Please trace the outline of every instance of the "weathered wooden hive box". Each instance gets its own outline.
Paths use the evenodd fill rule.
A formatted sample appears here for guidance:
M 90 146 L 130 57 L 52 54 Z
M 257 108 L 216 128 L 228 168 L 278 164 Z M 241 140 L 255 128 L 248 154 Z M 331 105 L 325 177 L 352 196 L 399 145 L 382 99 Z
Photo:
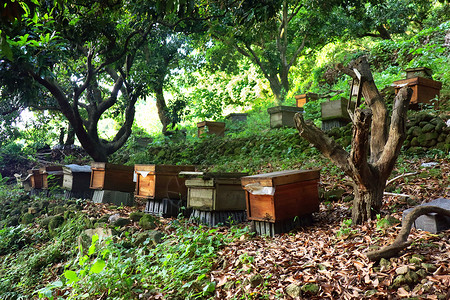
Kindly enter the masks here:
M 348 100 L 344 98 L 334 100 L 321 103 L 321 110 L 322 130 L 326 131 L 333 128 L 345 126 L 347 124 L 351 121 L 347 108 L 348 104 Z M 351 110 L 354 110 L 355 104 L 353 101 L 351 104 Z
M 224 118 L 233 122 L 243 122 L 247 121 L 247 118 L 248 114 L 246 113 L 231 113 Z
M 134 166 L 136 185 L 135 197 L 146 198 L 156 200 L 161 200 L 165 198 L 170 199 L 181 199 L 186 200 L 187 194 L 187 188 L 185 184 L 185 179 L 178 176 L 181 171 L 195 171 L 195 166 L 159 165 L 151 164 L 147 165 L 143 164 L 138 164 Z
M 310 101 L 316 100 L 320 97 L 317 94 L 313 93 L 308 93 L 304 94 L 298 95 L 295 96 L 296 102 L 296 106 L 302 108 L 306 103 Z
M 187 202 L 187 207 L 204 211 L 232 211 L 245 210 L 246 208 L 245 193 L 241 186 L 241 177 L 248 175 L 245 173 L 215 173 L 193 172 L 181 172 L 179 176 L 187 178 L 186 179 L 185 183 L 188 189 Z
M 63 171 L 64 175 L 63 180 L 63 188 L 67 190 L 76 192 L 81 191 L 89 191 L 90 189 L 91 170 L 91 166 L 85 165 L 83 166 L 75 164 L 71 164 L 69 165 L 63 166 Z
M 37 189 L 42 189 L 43 185 L 43 174 L 40 173 L 39 168 L 35 168 L 35 169 L 28 170 L 28 172 L 31 176 L 31 178 L 30 179 L 32 188 Z
M 198 136 L 200 136 L 203 134 L 214 134 L 218 136 L 224 136 L 225 130 L 225 123 L 223 122 L 203 121 L 198 123 L 197 122 L 198 132 Z
M 63 181 L 63 171 L 62 166 L 45 166 L 47 167 L 42 167 L 38 170 L 42 175 L 42 188 L 45 189 L 51 189 L 55 188 L 62 187 Z
M 421 77 L 425 78 L 432 79 L 432 75 L 433 73 L 431 69 L 429 68 L 423 67 L 419 67 L 417 68 L 408 68 L 405 70 L 406 74 L 406 79 L 414 78 L 417 77 Z
M 114 164 L 102 162 L 91 162 L 91 169 L 90 188 L 96 190 L 105 190 L 125 192 L 129 193 L 134 192 L 135 188 L 135 184 L 133 180 L 134 166 L 129 166 Z
M 441 88 L 442 88 L 442 83 L 428 78 L 422 77 L 413 77 L 411 78 L 395 81 L 393 83 L 395 90 L 396 95 L 400 89 L 404 86 L 409 86 L 413 91 L 413 93 L 410 102 L 410 109 L 417 109 L 419 108 L 418 104 L 431 104 L 437 107 L 439 102 L 432 103 L 431 100 L 439 97 Z
M 303 112 L 303 108 L 298 107 L 284 106 L 275 106 L 277 107 L 272 107 L 267 110 L 270 116 L 270 126 L 271 128 L 275 128 L 286 127 L 295 128 L 295 124 L 294 119 L 295 114 Z
M 321 119 L 323 120 L 340 119 L 344 120 L 349 121 L 351 120 L 347 110 L 348 100 L 344 98 L 343 98 L 335 100 L 324 102 L 321 103 Z
M 261 221 L 273 223 L 288 220 L 315 212 L 319 210 L 319 205 L 318 186 L 320 170 L 289 170 L 243 177 L 242 176 L 241 183 L 246 192 L 247 216 L 249 220 Z

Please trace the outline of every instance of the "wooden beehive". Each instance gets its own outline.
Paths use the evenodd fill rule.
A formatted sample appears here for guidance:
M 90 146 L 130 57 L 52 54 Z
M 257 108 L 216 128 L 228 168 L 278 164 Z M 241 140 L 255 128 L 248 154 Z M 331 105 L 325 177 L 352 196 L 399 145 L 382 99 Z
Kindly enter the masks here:
M 63 181 L 63 171 L 62 166 L 45 166 L 47 167 L 42 167 L 38 170 L 42 175 L 42 188 L 45 189 L 51 189 L 58 188 L 62 187 Z
M 416 77 L 395 81 L 393 83 L 395 90 L 396 95 L 400 89 L 404 86 L 409 86 L 413 91 L 413 93 L 410 102 L 410 109 L 418 109 L 420 104 L 433 104 L 436 108 L 438 105 L 438 101 L 431 103 L 431 100 L 439 97 L 442 86 L 441 82 L 426 78 L 422 77 Z
M 198 134 L 199 138 L 202 134 L 214 134 L 218 136 L 224 136 L 225 130 L 225 123 L 223 122 L 204 121 L 202 122 L 197 123 L 198 130 Z
M 28 173 L 31 174 L 31 178 L 30 179 L 32 188 L 37 189 L 42 189 L 43 185 L 43 175 L 39 172 L 39 168 L 35 169 L 28 170 Z
M 315 212 L 319 210 L 318 183 L 320 170 L 289 170 L 243 177 L 241 178 L 242 187 L 246 190 L 247 216 L 249 220 L 264 221 L 274 223 L 281 221 L 288 220 Z
M 275 106 L 277 107 L 272 107 L 267 110 L 270 116 L 270 126 L 271 128 L 275 128 L 286 127 L 295 128 L 295 124 L 294 119 L 295 114 L 303 112 L 303 108 L 298 107 L 284 106 Z
M 156 200 L 161 200 L 165 198 L 170 199 L 179 199 L 186 200 L 187 190 L 185 183 L 185 179 L 178 177 L 178 174 L 183 171 L 195 171 L 195 166 L 158 165 L 152 164 L 149 165 L 139 164 L 134 167 L 136 179 L 136 192 L 135 190 L 136 197 L 146 198 Z
M 73 164 L 69 165 L 63 166 L 63 175 L 64 173 L 63 182 L 63 188 L 67 190 L 76 192 L 81 191 L 90 191 L 91 166 L 86 165 L 84 166 Z
M 423 67 L 419 67 L 417 68 L 409 68 L 405 70 L 406 74 L 406 79 L 421 77 L 425 78 L 432 79 L 432 70 L 429 68 Z
M 232 113 L 224 117 L 228 120 L 231 120 L 233 122 L 245 122 L 247 119 L 248 114 L 246 113 Z
M 134 168 L 131 166 L 120 165 L 102 162 L 91 162 L 91 169 L 90 188 L 97 190 L 105 190 L 125 192 L 133 192 L 135 188 L 135 184 L 133 180 L 133 174 Z
M 308 93 L 304 94 L 298 95 L 295 96 L 296 102 L 296 106 L 302 108 L 306 103 L 310 101 L 316 100 L 320 97 L 317 94 L 313 93 Z
M 321 103 L 321 117 L 322 121 L 327 120 L 332 120 L 337 119 L 346 121 L 350 121 L 351 120 L 347 109 L 348 104 L 348 100 L 344 98 L 343 98 L 335 100 L 324 102 Z M 355 105 L 352 101 L 351 109 L 353 110 Z
M 245 192 L 242 188 L 240 178 L 248 174 L 245 173 L 215 173 L 193 172 L 181 172 L 179 175 L 186 178 L 185 183 L 188 189 L 187 200 L 187 207 L 203 211 L 233 211 L 246 210 Z

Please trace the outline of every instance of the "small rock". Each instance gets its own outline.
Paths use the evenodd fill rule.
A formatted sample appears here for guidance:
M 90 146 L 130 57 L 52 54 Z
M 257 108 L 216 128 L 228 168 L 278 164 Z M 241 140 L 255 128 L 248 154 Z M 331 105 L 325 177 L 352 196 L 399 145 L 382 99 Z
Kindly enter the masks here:
M 114 227 L 122 227 L 127 225 L 131 223 L 131 220 L 127 218 L 119 218 L 117 219 L 113 222 L 110 224 Z
M 407 273 L 408 273 L 409 269 L 410 270 L 408 266 L 400 266 L 402 267 L 398 267 L 396 270 L 396 274 L 399 275 L 403 275 Z
M 425 278 L 427 276 L 427 272 L 423 269 L 419 269 L 416 273 L 420 278 Z
M 142 216 L 144 216 L 144 212 L 138 211 L 136 212 L 131 212 L 129 216 L 132 221 L 137 222 L 141 219 Z
M 144 229 L 147 230 L 156 228 L 156 218 L 153 216 L 149 214 L 145 214 L 140 220 L 139 222 L 139 226 Z
M 150 240 L 152 241 L 155 246 L 161 243 L 162 243 L 162 238 L 163 240 L 164 234 L 162 232 L 156 230 L 148 232 Z
M 108 218 L 108 222 L 110 223 L 114 223 L 116 221 L 120 218 L 120 214 L 119 213 L 115 213 L 117 214 L 112 215 Z
M 409 270 L 405 275 L 405 278 L 409 284 L 413 284 L 418 282 L 419 280 L 419 276 L 413 271 Z
M 392 288 L 397 288 L 407 283 L 407 282 L 404 275 L 400 275 L 396 277 L 395 278 L 392 284 Z
M 62 216 L 58 215 L 53 217 L 52 217 L 48 224 L 48 228 L 49 230 L 53 230 L 61 226 L 64 222 L 64 218 Z
M 250 285 L 254 288 L 258 286 L 263 283 L 263 276 L 262 278 L 261 274 L 256 274 L 252 276 L 249 280 L 250 281 Z
M 306 284 L 301 287 L 301 291 L 304 293 L 306 293 L 314 295 L 318 293 L 320 288 L 319 285 L 313 283 L 309 283 L 307 284 Z
M 149 233 L 147 232 L 142 232 L 138 234 L 135 237 L 134 241 L 134 245 L 137 247 L 141 246 L 149 237 Z
M 301 287 L 299 285 L 292 283 L 286 287 L 286 292 L 290 297 L 295 298 L 299 298 L 301 294 Z
M 379 263 L 381 267 L 382 266 L 386 267 L 386 268 L 390 266 L 390 262 L 386 259 L 385 258 L 381 258 Z
M 423 263 L 422 262 L 421 267 L 424 268 L 427 272 L 432 273 L 435 271 L 436 271 L 437 267 L 436 266 L 432 264 Z

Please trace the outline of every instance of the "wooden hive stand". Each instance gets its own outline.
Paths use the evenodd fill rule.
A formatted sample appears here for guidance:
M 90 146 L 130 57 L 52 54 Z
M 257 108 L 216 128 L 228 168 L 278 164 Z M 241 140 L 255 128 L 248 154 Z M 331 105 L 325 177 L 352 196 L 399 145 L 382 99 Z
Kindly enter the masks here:
M 233 223 L 240 223 L 246 221 L 246 216 L 245 211 L 246 207 L 245 198 L 245 192 L 242 188 L 240 178 L 248 174 L 244 173 L 215 173 L 193 172 L 181 172 L 180 177 L 186 178 L 185 183 L 188 189 L 187 202 L 187 208 L 193 210 L 190 216 L 191 220 L 199 221 L 210 226 L 215 226 L 219 224 L 229 225 Z
M 139 164 L 134 166 L 134 170 L 136 185 L 135 196 L 147 200 L 145 212 L 155 215 L 167 217 L 177 216 L 180 212 L 181 207 L 186 207 L 187 189 L 185 183 L 185 179 L 178 176 L 179 173 L 183 171 L 194 171 L 196 167 L 192 166 L 160 165 L 150 164 L 149 165 Z
M 90 188 L 94 190 L 93 199 L 93 203 L 111 203 L 117 205 L 123 205 L 132 206 L 134 203 L 133 193 L 135 188 L 135 184 L 133 180 L 133 172 L 134 168 L 130 166 L 121 165 L 102 162 L 91 162 L 91 169 Z
M 319 211 L 319 198 L 318 194 L 319 170 L 289 170 L 242 177 L 241 182 L 242 186 L 246 192 L 247 219 L 252 221 L 252 227 L 258 234 L 271 236 L 289 231 L 299 225 L 309 225 L 312 221 L 312 213 Z
M 91 170 L 91 166 L 87 165 L 82 166 L 75 164 L 71 164 L 69 165 L 63 166 L 63 189 L 65 190 L 64 194 L 66 199 L 71 198 L 75 198 L 92 199 L 93 194 L 94 190 L 90 189 Z

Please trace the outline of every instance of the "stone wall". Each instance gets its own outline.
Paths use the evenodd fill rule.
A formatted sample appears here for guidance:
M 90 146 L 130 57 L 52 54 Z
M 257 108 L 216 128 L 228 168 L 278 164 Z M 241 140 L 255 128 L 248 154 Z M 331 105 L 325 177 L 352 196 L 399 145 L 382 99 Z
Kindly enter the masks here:
M 446 123 L 446 118 L 443 116 L 441 117 L 422 112 L 418 112 L 408 116 L 407 127 L 407 137 L 404 143 L 403 149 L 417 150 L 424 149 L 430 149 L 434 148 L 446 152 L 450 152 L 450 128 Z M 327 132 L 328 135 L 332 137 L 345 148 L 351 144 L 352 130 L 352 124 L 347 124 L 349 125 L 339 128 L 334 128 Z
M 433 148 L 446 152 L 450 151 L 450 127 L 446 123 L 443 118 L 425 113 L 421 112 L 408 117 L 407 128 L 407 138 L 403 147 L 407 149 L 415 147 L 426 148 L 428 149 Z

